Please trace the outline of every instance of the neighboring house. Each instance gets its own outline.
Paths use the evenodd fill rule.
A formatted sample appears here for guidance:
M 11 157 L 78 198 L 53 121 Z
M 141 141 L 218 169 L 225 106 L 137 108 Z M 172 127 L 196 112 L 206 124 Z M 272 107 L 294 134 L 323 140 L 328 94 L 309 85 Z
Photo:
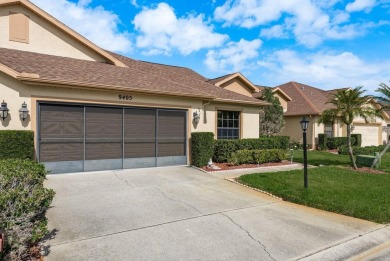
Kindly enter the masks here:
M 213 82 L 187 68 L 138 61 L 103 50 L 63 24 L 27 0 L 0 0 L 0 99 L 9 110 L 8 118 L 0 119 L 0 130 L 34 130 L 36 138 L 36 158 L 54 173 L 189 164 L 189 140 L 191 132 L 202 131 L 213 132 L 217 138 L 257 138 L 259 134 L 259 110 L 268 104 L 251 96 L 260 90 L 240 76 Z M 25 119 L 20 118 L 19 113 L 23 103 L 29 111 L 29 116 Z
M 332 107 L 332 105 L 327 103 L 332 97 L 332 94 L 338 89 L 326 91 L 307 85 L 295 82 L 289 82 L 278 86 L 275 89 L 279 89 L 289 96 L 292 100 L 282 104 L 285 111 L 284 115 L 286 123 L 284 129 L 280 135 L 288 135 L 293 140 L 302 142 L 302 131 L 300 122 L 305 115 L 310 122 L 307 132 L 308 145 L 314 148 L 317 141 L 318 134 L 323 133 L 330 137 L 346 137 L 346 126 L 338 120 L 325 124 L 318 124 L 319 118 L 323 111 Z M 383 112 L 382 115 L 383 119 L 378 118 L 372 119 L 367 124 L 363 119 L 359 118 L 355 119 L 352 129 L 354 134 L 362 134 L 362 146 L 380 145 L 386 143 L 388 139 L 388 123 L 390 123 L 389 113 Z M 381 106 L 372 99 L 368 105 L 377 108 Z

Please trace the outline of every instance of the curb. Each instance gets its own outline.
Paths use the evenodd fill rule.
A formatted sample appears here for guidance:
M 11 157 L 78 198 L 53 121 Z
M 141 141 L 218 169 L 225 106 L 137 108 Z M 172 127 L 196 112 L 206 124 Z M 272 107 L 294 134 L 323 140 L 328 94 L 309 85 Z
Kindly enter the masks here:
M 257 167 L 253 168 L 242 168 L 238 169 L 222 170 L 215 170 L 207 171 L 205 170 L 191 165 L 191 167 L 198 170 L 208 174 L 213 174 L 221 172 L 230 172 L 241 171 L 250 170 L 265 169 L 269 168 L 270 169 L 276 166 Z M 301 164 L 299 163 L 294 163 L 292 164 L 281 165 L 278 167 L 293 166 L 298 166 Z M 282 170 L 280 171 L 285 171 L 283 170 Z
M 279 200 L 284 201 L 283 199 L 270 193 L 266 191 L 264 191 L 260 189 L 254 188 L 239 182 L 234 178 L 225 178 L 225 180 L 250 189 L 267 195 Z

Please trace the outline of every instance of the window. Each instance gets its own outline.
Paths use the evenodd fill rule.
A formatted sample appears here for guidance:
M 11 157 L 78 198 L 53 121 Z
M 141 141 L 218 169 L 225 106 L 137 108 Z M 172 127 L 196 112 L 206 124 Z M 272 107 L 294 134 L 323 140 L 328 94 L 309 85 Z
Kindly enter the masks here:
M 10 13 L 9 16 L 9 40 L 18 42 L 27 43 L 29 42 L 29 18 L 23 14 L 19 13 Z
M 333 137 L 333 124 L 334 123 L 330 122 L 325 124 L 325 128 L 324 132 L 327 137 Z
M 218 140 L 219 139 L 239 139 L 240 135 L 240 112 L 232 111 L 218 111 L 217 135 Z

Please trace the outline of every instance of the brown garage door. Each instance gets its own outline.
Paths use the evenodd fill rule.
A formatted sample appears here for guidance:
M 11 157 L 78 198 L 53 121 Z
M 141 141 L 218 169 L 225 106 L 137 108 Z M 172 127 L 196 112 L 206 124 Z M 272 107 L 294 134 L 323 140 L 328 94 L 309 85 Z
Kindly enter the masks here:
M 186 164 L 187 128 L 186 124 L 187 112 L 182 110 L 176 110 L 141 108 L 131 108 L 73 105 L 40 104 L 39 147 L 39 159 L 54 173 L 130 168 L 149 167 Z
M 80 106 L 52 105 L 40 105 L 40 126 L 39 139 L 40 143 L 39 150 L 39 161 L 47 163 L 47 168 L 55 172 L 61 171 L 62 169 L 66 169 L 70 172 L 83 171 L 84 149 L 84 107 Z

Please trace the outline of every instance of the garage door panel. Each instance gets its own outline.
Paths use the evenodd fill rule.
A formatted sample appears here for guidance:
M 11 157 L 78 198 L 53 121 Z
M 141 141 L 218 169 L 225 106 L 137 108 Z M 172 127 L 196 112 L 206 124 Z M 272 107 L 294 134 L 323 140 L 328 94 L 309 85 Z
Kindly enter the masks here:
M 160 143 L 159 141 L 158 148 L 158 157 L 173 156 L 184 156 L 185 154 L 185 146 L 184 142 L 170 142 Z
M 65 143 L 41 143 L 41 150 L 40 161 L 45 162 L 68 161 L 74 161 L 83 160 L 83 143 L 74 143 L 69 142 Z
M 119 108 L 86 107 L 85 121 L 86 131 L 85 160 L 122 159 L 122 118 L 123 110 Z
M 126 109 L 124 117 L 124 135 L 125 139 L 140 138 L 138 137 L 149 138 L 154 138 L 156 133 L 156 123 L 155 125 L 156 117 L 156 110 L 138 109 Z
M 83 117 L 84 111 L 83 107 L 77 106 L 55 105 L 40 105 L 40 140 L 39 159 L 41 162 L 82 161 L 84 157 L 83 138 L 84 133 L 83 122 Z
M 177 165 L 185 164 L 186 162 L 186 111 L 181 111 L 159 110 L 158 113 L 158 147 L 157 145 L 158 166 Z
M 47 163 L 47 167 L 57 173 L 76 171 L 85 171 L 148 167 L 186 164 L 187 159 L 186 154 L 187 131 L 186 121 L 187 111 L 143 108 L 127 108 L 68 105 L 40 104 L 40 149 L 40 162 Z
M 122 143 L 110 143 L 98 142 L 96 143 L 86 143 L 86 148 L 85 146 L 86 154 L 86 160 L 96 160 L 113 159 L 122 158 Z
M 40 136 L 43 138 L 52 138 L 59 137 L 74 138 L 83 137 L 83 123 L 67 122 L 60 122 L 56 121 L 58 122 L 43 122 L 41 125 L 41 129 L 46 131 Z
M 186 130 L 185 132 L 186 124 L 186 113 L 181 111 L 159 111 L 158 122 L 158 134 L 159 138 L 164 137 L 185 137 L 186 135 Z
M 152 161 L 147 158 L 152 158 L 156 156 L 156 143 L 155 145 L 156 139 L 155 137 L 156 133 L 156 110 L 146 109 L 126 109 L 124 117 L 124 155 L 125 158 L 138 158 L 140 162 L 142 158 L 146 158 L 141 165 L 145 165 L 149 167 L 152 163 Z M 130 160 L 127 162 L 133 166 L 136 163 Z M 156 164 L 154 159 L 153 164 Z
M 154 141 L 152 142 L 133 142 L 125 143 L 125 149 L 124 154 L 125 152 L 125 158 L 137 158 L 150 157 L 154 157 L 156 156 L 155 149 L 155 143 Z

